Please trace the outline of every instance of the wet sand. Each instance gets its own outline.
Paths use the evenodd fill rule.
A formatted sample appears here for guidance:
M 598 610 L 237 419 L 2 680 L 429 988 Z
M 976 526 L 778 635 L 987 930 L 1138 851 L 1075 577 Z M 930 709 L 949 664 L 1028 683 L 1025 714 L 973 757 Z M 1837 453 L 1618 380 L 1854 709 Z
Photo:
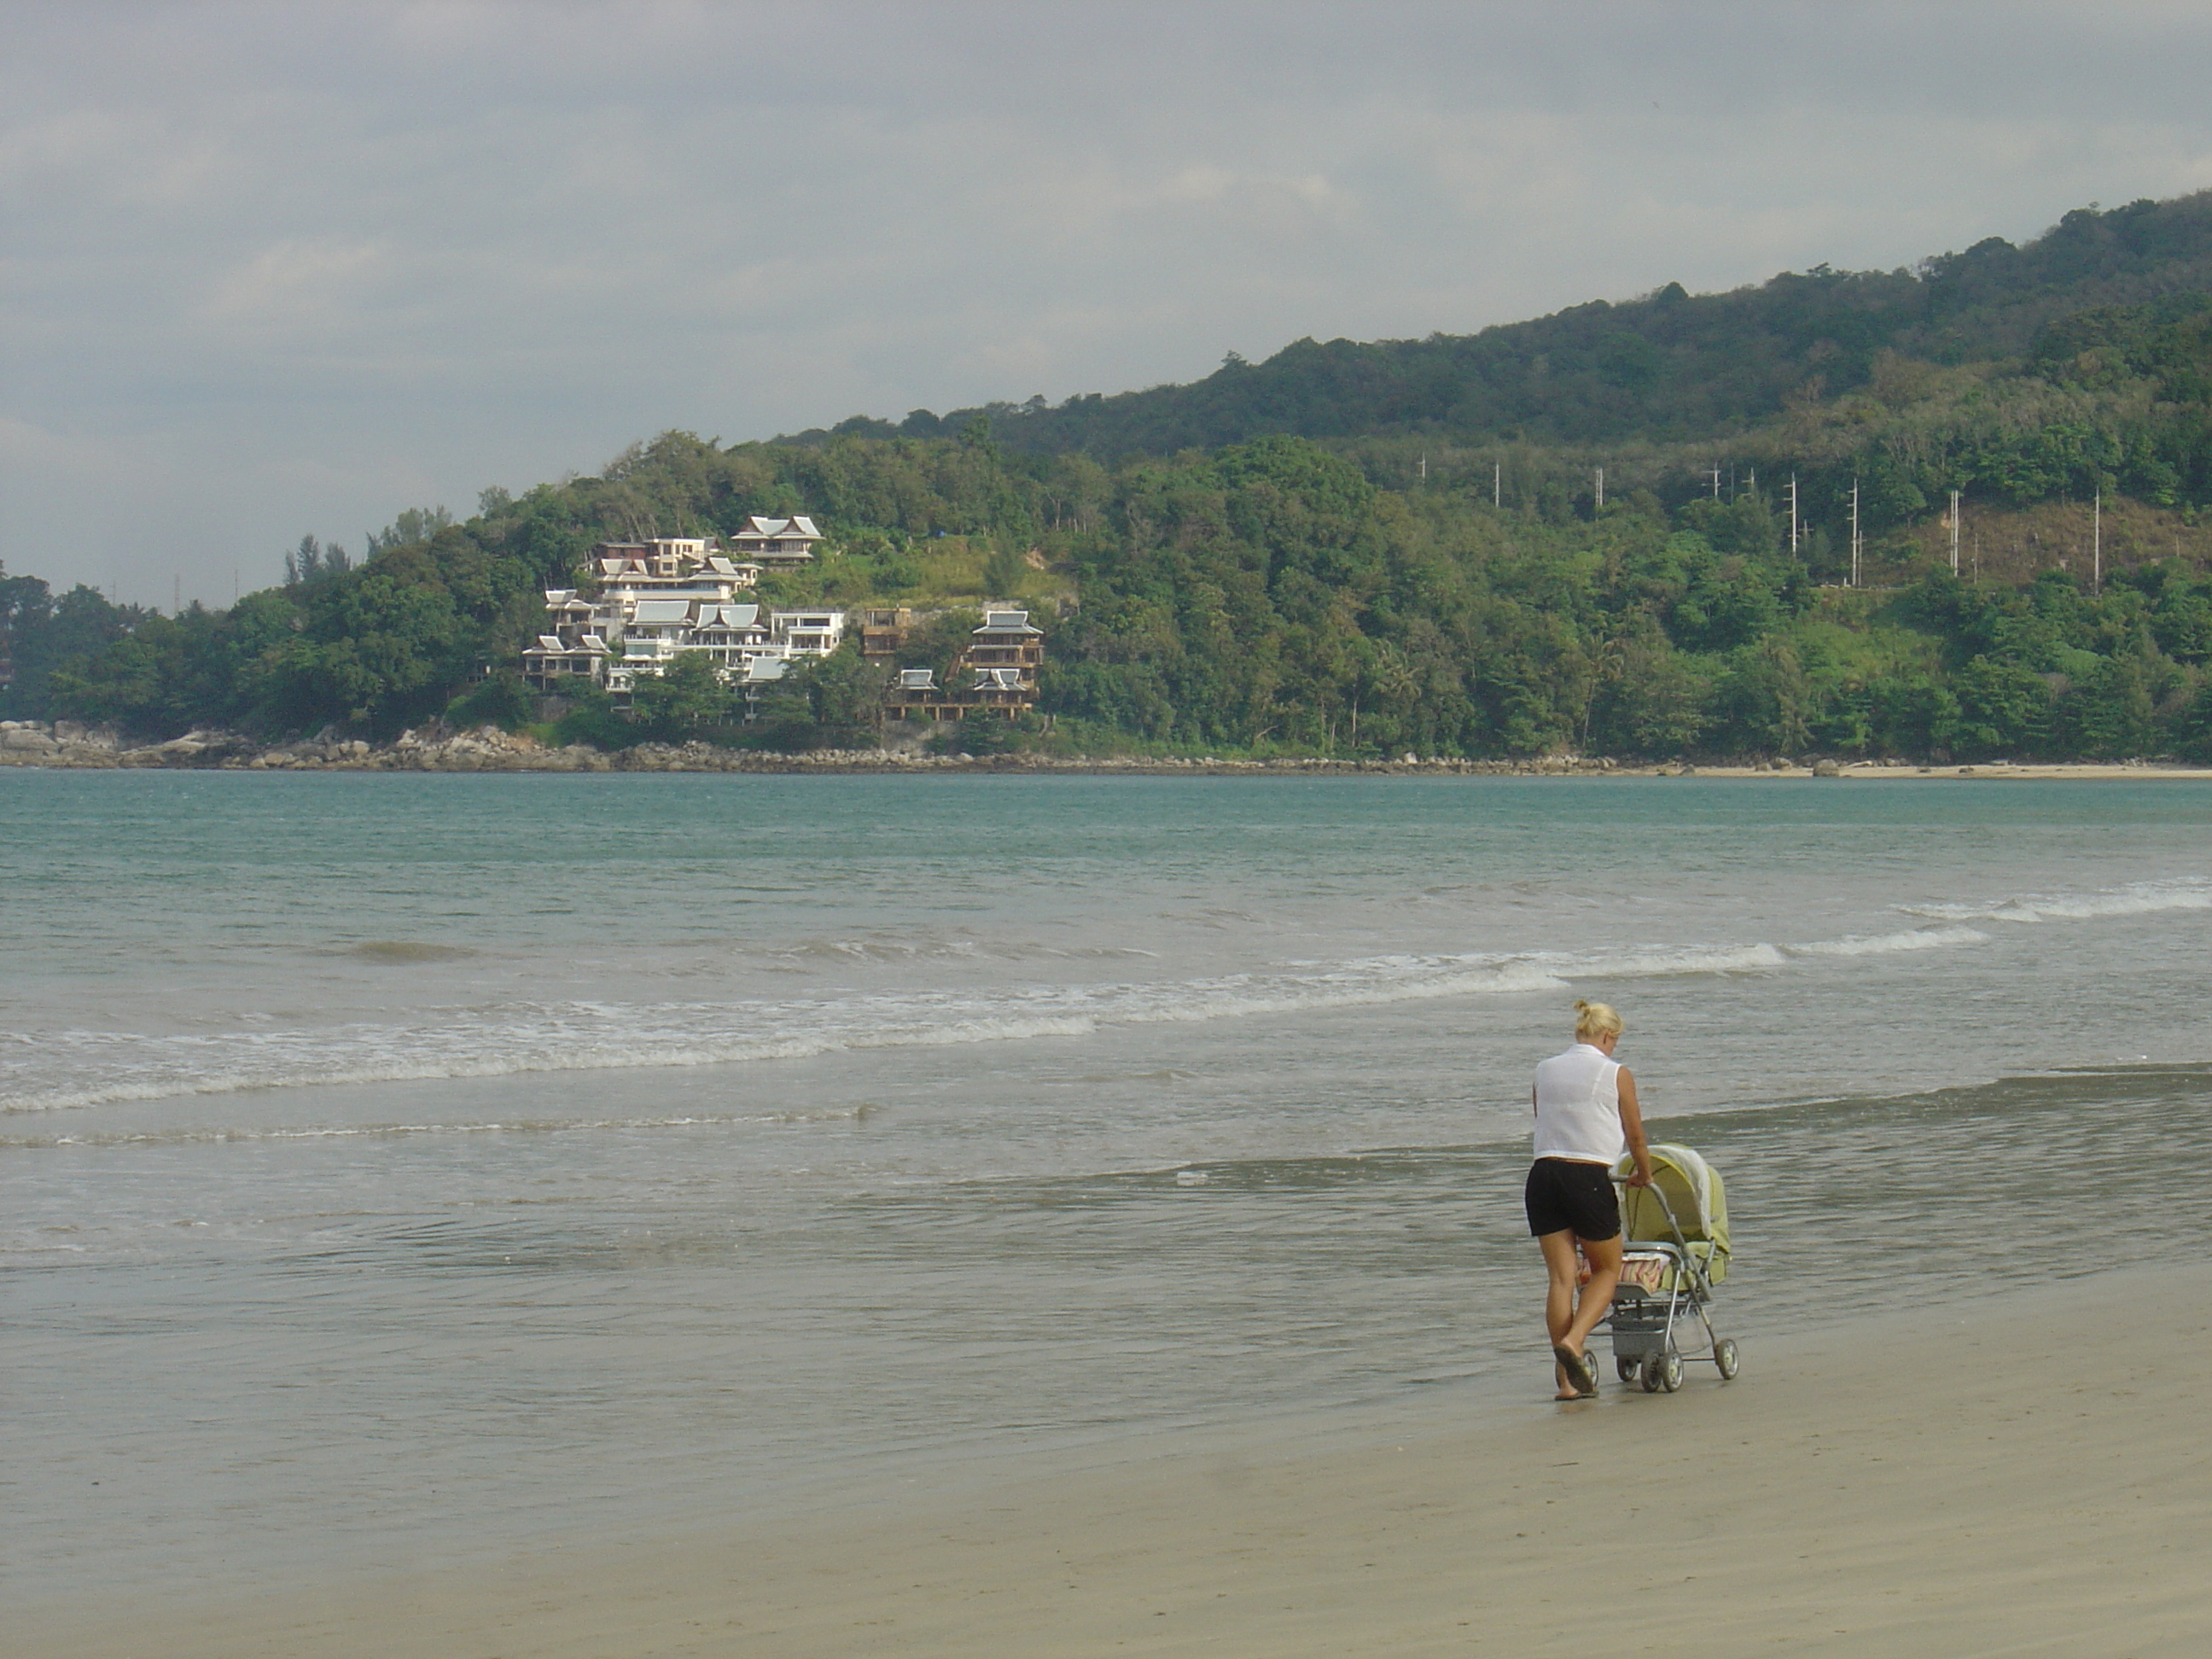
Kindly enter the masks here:
M 969 1659 L 1130 1654 L 1240 1656 L 1699 1654 L 2140 1656 L 2190 1650 L 2212 1624 L 2212 1450 L 2202 1432 L 2202 1381 L 2212 1368 L 2212 1270 L 2189 1268 L 2170 1279 L 2140 1272 L 1838 1325 L 1815 1335 L 1768 1341 L 1747 1330 L 1737 1382 L 1695 1365 L 1681 1394 L 1645 1396 L 1607 1381 L 1600 1401 L 1553 1408 L 1541 1349 L 1532 1346 L 1525 1397 L 1473 1383 L 1381 1412 L 1331 1413 L 1323 1433 L 1141 1449 L 1102 1468 L 1007 1472 L 957 1491 L 877 1503 L 805 1522 L 641 1536 L 570 1537 L 561 1548 L 390 1581 L 302 1587 L 289 1594 L 11 1611 L 15 1651 L 60 1658 L 439 1655 L 441 1659 L 644 1659 L 644 1656 L 958 1656 Z

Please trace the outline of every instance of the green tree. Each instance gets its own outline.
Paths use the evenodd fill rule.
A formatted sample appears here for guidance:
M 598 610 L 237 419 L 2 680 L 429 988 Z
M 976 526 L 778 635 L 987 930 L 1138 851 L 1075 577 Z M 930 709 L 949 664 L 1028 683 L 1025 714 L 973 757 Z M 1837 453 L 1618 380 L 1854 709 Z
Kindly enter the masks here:
M 536 718 L 537 701 L 516 673 L 503 671 L 483 678 L 450 702 L 444 716 L 451 725 L 471 726 L 490 724 L 509 732 L 516 731 Z
M 722 682 L 704 652 L 681 652 L 656 674 L 639 674 L 632 683 L 631 704 L 637 735 L 641 739 L 666 743 L 683 742 L 731 724 L 733 713 L 733 694 Z
M 580 680 L 564 688 L 560 696 L 568 705 L 556 722 L 556 740 L 563 744 L 582 744 L 609 750 L 624 748 L 637 739 L 637 732 L 614 704 L 612 696 L 601 687 Z
M 0 714 L 8 718 L 43 720 L 51 716 L 50 682 L 62 665 L 94 658 L 125 639 L 147 614 L 133 607 L 118 607 L 95 589 L 78 584 L 56 599 L 46 582 L 34 576 L 9 576 L 0 567 L 0 661 L 9 668 L 6 684 L 0 684 Z
M 1954 750 L 1970 758 L 1992 758 L 2045 752 L 2050 738 L 2052 714 L 2052 690 L 2045 678 L 2021 665 L 1977 655 L 1953 679 L 1960 709 Z
M 1592 724 L 1607 750 L 1646 757 L 1668 757 L 1698 750 L 1707 729 L 1708 712 L 1717 689 L 1705 666 L 1689 655 L 1669 649 L 1663 641 L 1637 640 L 1624 647 L 1620 671 L 1600 698 Z
M 2154 718 L 2155 706 L 2148 671 L 2141 657 L 2130 653 L 2100 660 L 2095 669 L 2062 698 L 2059 704 L 2060 724 L 2066 752 L 2094 759 L 2119 759 L 2147 756 L 2155 751 L 2157 742 Z

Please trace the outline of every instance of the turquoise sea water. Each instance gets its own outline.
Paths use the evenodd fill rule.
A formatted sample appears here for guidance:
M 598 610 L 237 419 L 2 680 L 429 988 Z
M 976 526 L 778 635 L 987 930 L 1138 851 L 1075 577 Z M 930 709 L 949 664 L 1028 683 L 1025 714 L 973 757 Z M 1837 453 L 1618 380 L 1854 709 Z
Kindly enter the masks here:
M 990 1455 L 1449 1392 L 1470 1403 L 1548 1392 L 1517 1200 L 1529 1066 L 1562 1043 L 1574 996 L 1613 1000 L 1656 1129 L 1706 1151 L 1730 1176 L 1742 1263 L 1723 1307 L 1748 1358 L 1762 1333 L 2142 1260 L 2185 1227 L 2208 1130 L 2212 790 L 2202 785 L 1778 780 L 932 778 L 145 775 L 1 773 L 0 1133 L 9 1569 L 40 1588 L 401 1564 L 553 1533 L 740 1513 Z

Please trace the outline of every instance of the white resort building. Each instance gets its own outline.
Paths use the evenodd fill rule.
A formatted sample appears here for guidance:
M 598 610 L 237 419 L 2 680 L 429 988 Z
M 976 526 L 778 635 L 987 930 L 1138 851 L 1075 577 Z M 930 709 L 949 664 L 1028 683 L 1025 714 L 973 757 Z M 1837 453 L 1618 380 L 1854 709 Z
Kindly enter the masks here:
M 781 676 L 781 664 L 796 657 L 830 655 L 844 637 L 845 612 L 834 610 L 772 611 L 764 619 L 759 605 L 738 599 L 739 590 L 754 586 L 763 562 L 793 562 L 793 546 L 808 561 L 818 533 L 809 520 L 753 519 L 747 526 L 781 526 L 765 539 L 787 543 L 771 556 L 736 560 L 703 539 L 664 538 L 637 544 L 603 544 L 594 551 L 594 588 L 546 590 L 547 629 L 523 655 L 524 680 L 544 693 L 578 678 L 626 696 L 638 674 L 657 675 L 680 654 L 703 653 L 726 684 L 756 684 Z M 753 664 L 776 662 L 775 673 L 752 672 Z M 747 532 L 732 539 L 743 546 Z
M 602 544 L 595 550 L 588 586 L 544 591 L 546 629 L 523 654 L 524 679 L 549 695 L 581 682 L 627 699 L 639 676 L 656 677 L 687 653 L 702 655 L 723 684 L 742 691 L 750 716 L 763 693 L 797 659 L 830 656 L 848 634 L 848 613 L 835 608 L 767 610 L 742 593 L 756 586 L 763 566 L 809 561 L 820 534 L 810 520 L 752 517 L 726 549 L 700 538 Z M 958 720 L 988 711 L 1011 717 L 1036 708 L 1045 637 L 1027 611 L 987 605 L 981 623 L 951 660 L 943 685 L 932 668 L 900 666 L 896 659 L 916 629 L 941 613 L 903 607 L 864 611 L 853 620 L 863 658 L 887 671 L 883 713 L 891 720 Z
M 777 518 L 751 515 L 729 539 L 733 552 L 766 568 L 798 568 L 813 562 L 815 545 L 823 538 L 809 517 Z

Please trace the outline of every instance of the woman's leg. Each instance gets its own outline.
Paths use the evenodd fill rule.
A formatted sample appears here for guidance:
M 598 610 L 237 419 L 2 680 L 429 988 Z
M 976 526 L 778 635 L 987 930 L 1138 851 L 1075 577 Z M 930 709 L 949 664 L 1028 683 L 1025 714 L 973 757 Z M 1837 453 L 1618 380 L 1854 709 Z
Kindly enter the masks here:
M 1591 1275 L 1581 1289 L 1578 1303 L 1565 1334 L 1553 1339 L 1576 1352 L 1582 1352 L 1596 1325 L 1606 1316 L 1622 1271 L 1623 1240 L 1618 1233 L 1607 1240 L 1581 1240 L 1581 1249 L 1589 1264 Z
M 1578 1270 L 1575 1236 L 1570 1229 L 1539 1236 L 1547 1273 L 1546 1320 L 1550 1345 L 1579 1349 L 1579 1345 L 1569 1340 L 1575 1318 L 1575 1296 Z M 1565 1368 L 1555 1364 L 1556 1399 L 1570 1400 L 1580 1397 Z

